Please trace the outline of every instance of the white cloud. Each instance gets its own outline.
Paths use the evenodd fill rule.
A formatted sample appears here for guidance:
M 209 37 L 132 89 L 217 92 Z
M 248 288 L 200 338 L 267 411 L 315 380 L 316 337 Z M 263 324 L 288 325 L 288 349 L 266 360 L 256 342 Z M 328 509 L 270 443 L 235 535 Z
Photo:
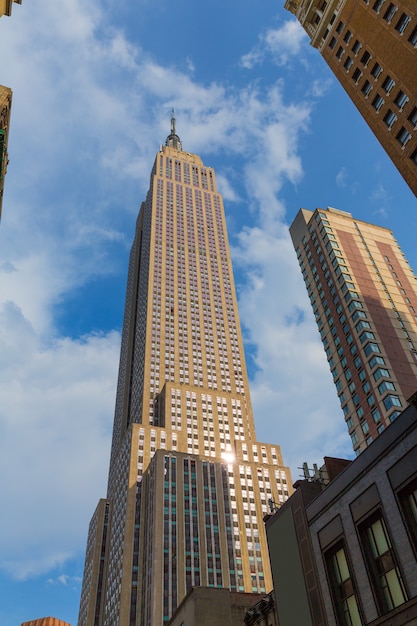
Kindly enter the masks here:
M 345 188 L 347 186 L 347 182 L 348 174 L 346 168 L 347 167 L 342 167 L 338 172 L 336 176 L 336 182 L 337 186 L 341 188 Z
M 78 588 L 83 579 L 77 576 L 70 576 L 66 574 L 62 574 L 55 579 L 51 578 L 47 579 L 47 583 L 51 585 L 61 585 L 65 587 L 70 587 Z
M 296 468 L 304 461 L 320 463 L 324 455 L 334 456 L 350 454 L 350 445 L 322 346 L 320 342 L 295 255 L 285 224 L 276 222 L 274 231 L 269 220 L 269 230 L 258 228 L 247 229 L 240 235 L 239 248 L 232 251 L 235 262 L 248 278 L 246 285 L 240 290 L 239 299 L 241 319 L 249 336 L 249 342 L 255 349 L 256 374 L 251 384 L 251 392 L 258 437 L 263 440 L 280 444 L 285 462 L 292 467 L 294 481 L 298 476 Z
M 216 181 L 218 190 L 222 195 L 224 201 L 233 202 L 238 202 L 240 199 L 237 191 L 234 189 L 230 180 L 225 174 L 221 173 L 216 173 Z
M 9 478 L 2 483 L 2 503 L 8 514 L 3 517 L 3 532 L 0 538 L 1 566 L 17 578 L 40 573 L 62 563 L 78 549 L 85 536 L 88 523 L 88 512 L 92 513 L 97 499 L 104 492 L 109 452 L 111 421 L 114 403 L 119 345 L 119 334 L 115 332 L 104 335 L 92 335 L 76 341 L 65 338 L 54 340 L 47 346 L 43 345 L 17 307 L 9 303 L 0 309 L 1 328 L 7 332 L 6 340 L 2 335 L 0 352 L 3 356 L 0 365 L 0 405 L 1 441 L 0 472 Z
M 258 44 L 248 53 L 241 58 L 241 65 L 247 69 L 251 69 L 256 65 L 262 62 L 266 56 L 272 56 L 275 63 L 279 66 L 283 66 L 287 64 L 300 53 L 301 46 L 303 39 L 307 37 L 304 31 L 296 19 L 292 19 L 283 23 L 283 25 L 276 29 L 270 29 L 260 36 Z

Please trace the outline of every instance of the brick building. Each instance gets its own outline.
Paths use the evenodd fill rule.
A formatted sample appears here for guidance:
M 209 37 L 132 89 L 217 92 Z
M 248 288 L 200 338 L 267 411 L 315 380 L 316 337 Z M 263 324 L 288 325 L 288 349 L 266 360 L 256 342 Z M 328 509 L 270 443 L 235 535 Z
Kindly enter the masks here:
M 290 232 L 333 378 L 348 431 L 356 454 L 362 452 L 400 414 L 417 388 L 417 280 L 391 230 L 355 219 L 350 213 L 330 208 L 313 211 L 300 209 L 290 228 Z
M 417 132 L 417 82 L 416 59 L 417 35 L 417 5 L 415 0 L 312 0 L 286 0 L 285 8 L 295 15 L 310 38 L 311 45 L 317 48 L 372 130 L 413 192 L 417 195 Z M 344 132 L 338 119 L 336 130 Z

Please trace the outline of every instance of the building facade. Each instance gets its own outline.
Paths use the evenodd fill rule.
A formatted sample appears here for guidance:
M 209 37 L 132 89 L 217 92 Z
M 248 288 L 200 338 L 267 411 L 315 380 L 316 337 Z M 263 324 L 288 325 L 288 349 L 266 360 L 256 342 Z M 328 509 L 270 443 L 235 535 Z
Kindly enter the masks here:
M 325 486 L 319 481 L 298 481 L 294 495 L 266 522 L 276 597 L 279 625 L 284 626 L 299 624 L 307 626 L 415 626 L 417 618 L 417 409 L 412 404 L 399 417 L 375 442 Z
M 390 230 L 354 219 L 351 214 L 330 207 L 326 210 L 318 209 L 313 212 L 301 208 L 290 228 L 291 235 L 346 422 L 355 452 L 359 455 L 407 405 L 407 401 L 417 389 L 417 280 Z
M 10 88 L 0 85 L 0 220 L 1 218 L 5 176 L 8 163 L 8 152 L 7 150 L 9 134 L 10 120 L 12 97 L 12 91 Z
M 223 626 L 243 626 L 246 613 L 259 601 L 259 594 L 242 593 L 234 592 L 224 588 L 197 587 L 193 587 L 178 607 L 167 626 L 212 626 L 219 623 Z M 273 623 L 267 626 L 275 626 Z
M 13 2 L 20 4 L 22 4 L 22 0 L 0 0 L 0 18 L 4 15 L 11 16 L 12 12 L 12 10 Z
M 183 151 L 172 120 L 171 133 L 155 158 L 148 194 L 140 209 L 130 258 L 107 499 L 100 502 L 90 526 L 78 626 L 157 626 L 166 623 L 192 587 L 226 588 L 233 592 L 266 593 L 272 586 L 263 517 L 268 510 L 268 500 L 283 503 L 292 489 L 289 470 L 284 467 L 279 447 L 257 442 L 255 432 L 222 199 L 217 190 L 214 170 L 204 166 L 199 156 Z
M 417 8 L 415 0 L 309 0 L 286 0 L 285 7 L 296 16 L 310 38 L 311 45 L 318 49 L 413 192 L 417 195 L 417 82 L 416 61 L 417 35 Z

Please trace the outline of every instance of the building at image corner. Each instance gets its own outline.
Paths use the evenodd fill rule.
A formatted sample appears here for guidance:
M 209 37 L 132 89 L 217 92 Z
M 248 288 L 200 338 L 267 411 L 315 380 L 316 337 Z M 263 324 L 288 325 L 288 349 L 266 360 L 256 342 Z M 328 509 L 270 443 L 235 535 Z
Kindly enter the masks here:
M 89 526 L 78 626 L 161 626 L 167 623 L 192 588 L 207 587 L 245 594 L 265 594 L 273 588 L 263 518 L 269 509 L 268 501 L 283 503 L 291 492 L 291 476 L 283 463 L 279 446 L 256 441 L 224 212 L 213 169 L 205 166 L 198 155 L 183 151 L 172 116 L 170 135 L 157 153 L 151 173 L 149 190 L 139 212 L 129 267 L 107 498 L 100 501 Z
M 0 0 L 0 18 L 4 15 L 9 16 L 11 16 L 12 12 L 13 1 L 14 2 L 20 4 L 22 4 L 22 0 Z
M 295 15 L 309 37 L 311 45 L 317 48 L 413 192 L 417 195 L 417 84 L 416 59 L 417 37 L 417 5 L 415 0 L 318 0 L 286 0 L 285 8 Z
M 46 617 L 40 618 L 22 623 L 21 626 L 72 626 L 68 623 L 54 617 Z
M 266 523 L 278 616 L 279 626 L 372 626 L 415 626 L 417 618 L 417 409 L 412 404 L 382 433 L 380 437 L 355 460 L 342 465 L 341 460 L 325 459 L 325 471 L 328 462 L 339 467 L 325 487 L 319 476 L 312 480 L 297 481 L 296 491 Z
M 3 195 L 5 178 L 8 162 L 8 151 L 7 151 L 9 132 L 12 97 L 12 91 L 10 88 L 0 85 L 0 219 L 1 219 Z
M 311 211 L 301 208 L 289 229 L 331 371 L 343 414 L 356 454 L 364 450 L 402 411 L 417 388 L 417 280 L 391 230 L 354 219 L 350 213 L 330 208 Z

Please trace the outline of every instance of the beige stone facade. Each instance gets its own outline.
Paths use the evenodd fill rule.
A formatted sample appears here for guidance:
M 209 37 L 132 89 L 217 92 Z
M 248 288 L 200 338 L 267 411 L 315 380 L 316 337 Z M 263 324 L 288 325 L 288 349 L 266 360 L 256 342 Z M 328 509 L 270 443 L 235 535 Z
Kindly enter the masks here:
M 155 157 L 148 194 L 140 210 L 130 259 L 110 467 L 108 495 L 111 511 L 105 550 L 106 570 L 100 589 L 92 590 L 91 581 L 98 580 L 97 568 L 90 565 L 97 548 L 91 548 L 86 560 L 79 626 L 93 626 L 91 605 L 103 604 L 97 624 L 102 626 L 159 625 L 165 624 L 192 587 L 227 588 L 234 592 L 265 594 L 272 586 L 263 517 L 269 511 L 269 502 L 283 503 L 291 492 L 291 479 L 278 446 L 257 442 L 255 431 L 222 198 L 217 190 L 214 169 L 204 166 L 199 156 L 183 151 L 174 129 Z M 91 532 L 101 542 L 102 532 Z M 102 594 L 99 604 L 95 592 Z
M 407 405 L 407 400 L 417 391 L 417 280 L 391 230 L 352 218 L 351 214 L 330 207 L 326 210 L 309 211 L 301 208 L 290 228 L 292 238 L 338 395 L 354 449 L 357 454 L 366 448 L 398 415 Z
M 52 617 L 46 617 L 40 618 L 22 623 L 21 626 L 70 626 L 72 625 L 59 619 Z
M 312 45 L 318 49 L 413 192 L 417 195 L 417 84 L 416 60 L 417 38 L 417 6 L 415 0 L 328 0 L 287 0 L 285 7 L 295 15 L 309 36 Z M 341 126 L 334 131 L 345 132 Z
M 255 594 L 230 592 L 228 589 L 218 589 L 206 587 L 192 588 L 183 600 L 170 621 L 168 622 L 168 626 L 212 626 L 218 624 L 224 626 L 244 626 L 246 614 L 253 606 L 259 602 L 259 595 Z

